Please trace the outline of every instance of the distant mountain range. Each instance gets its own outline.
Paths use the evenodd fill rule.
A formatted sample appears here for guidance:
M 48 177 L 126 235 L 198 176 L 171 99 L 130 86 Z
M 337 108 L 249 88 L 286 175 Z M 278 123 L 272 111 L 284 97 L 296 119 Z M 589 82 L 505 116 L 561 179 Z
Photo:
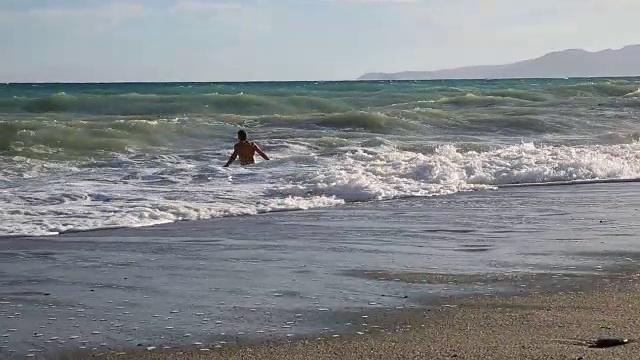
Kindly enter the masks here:
M 630 45 L 621 49 L 615 50 L 609 49 L 595 52 L 591 52 L 581 49 L 571 49 L 549 53 L 538 58 L 500 65 L 487 65 L 463 67 L 433 71 L 410 71 L 394 73 L 368 73 L 361 76 L 357 80 L 420 80 L 443 79 L 488 79 L 503 78 L 553 78 L 576 77 L 607 77 L 640 76 L 640 45 Z

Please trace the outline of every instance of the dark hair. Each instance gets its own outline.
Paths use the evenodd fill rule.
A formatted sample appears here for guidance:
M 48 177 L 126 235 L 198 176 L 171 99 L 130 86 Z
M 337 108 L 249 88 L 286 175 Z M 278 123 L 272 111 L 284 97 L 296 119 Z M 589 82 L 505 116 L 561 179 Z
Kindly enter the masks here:
M 243 130 L 239 130 L 238 133 L 238 139 L 242 141 L 245 141 L 247 139 L 247 135 L 245 131 Z

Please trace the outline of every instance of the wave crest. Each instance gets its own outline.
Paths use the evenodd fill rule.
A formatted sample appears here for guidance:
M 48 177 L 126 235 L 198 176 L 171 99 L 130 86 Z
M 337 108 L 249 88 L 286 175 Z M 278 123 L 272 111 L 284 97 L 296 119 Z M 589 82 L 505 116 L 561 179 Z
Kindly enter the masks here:
M 0 170 L 0 181 L 9 182 L 16 177 L 20 182 L 19 191 L 0 192 L 0 235 L 35 235 L 113 227 L 131 227 L 185 220 L 195 220 L 226 216 L 251 215 L 263 212 L 293 210 L 335 206 L 343 203 L 441 195 L 523 184 L 576 183 L 604 181 L 621 181 L 640 178 L 640 144 L 573 146 L 545 146 L 528 143 L 481 150 L 463 149 L 453 145 L 443 145 L 424 152 L 401 150 L 382 141 L 377 143 L 371 142 L 369 148 L 346 147 L 329 154 L 320 154 L 298 149 L 302 144 L 291 144 L 291 151 L 283 148 L 274 161 L 259 163 L 256 167 L 225 169 L 212 165 L 210 156 L 138 156 L 134 158 L 119 158 L 107 163 L 92 163 L 80 168 L 64 168 L 65 164 L 25 161 L 22 171 L 10 174 L 7 169 Z M 53 181 L 43 183 L 44 173 Z
M 496 186 L 505 185 L 600 179 L 624 179 L 640 177 L 640 159 L 635 155 L 640 149 L 640 144 L 574 147 L 562 146 L 537 146 L 531 143 L 526 143 L 483 152 L 462 152 L 452 145 L 440 146 L 432 155 L 403 151 L 383 146 L 376 150 L 371 149 L 350 151 L 338 157 L 320 171 L 309 174 L 302 180 L 298 174 L 287 186 L 274 187 L 270 190 L 272 194 L 282 196 L 332 196 L 349 201 L 362 201 L 381 200 L 414 196 L 433 196 L 480 189 L 488 189 Z

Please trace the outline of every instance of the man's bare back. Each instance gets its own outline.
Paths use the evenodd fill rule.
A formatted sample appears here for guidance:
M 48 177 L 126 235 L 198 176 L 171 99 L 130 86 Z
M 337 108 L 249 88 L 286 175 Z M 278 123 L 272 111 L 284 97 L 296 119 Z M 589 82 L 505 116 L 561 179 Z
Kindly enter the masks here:
M 262 157 L 266 160 L 269 160 L 268 156 L 254 143 L 247 140 L 247 136 L 245 130 L 238 130 L 238 142 L 234 146 L 234 151 L 228 161 L 223 167 L 228 167 L 238 156 L 241 165 L 249 165 L 255 163 L 254 157 L 256 152 Z

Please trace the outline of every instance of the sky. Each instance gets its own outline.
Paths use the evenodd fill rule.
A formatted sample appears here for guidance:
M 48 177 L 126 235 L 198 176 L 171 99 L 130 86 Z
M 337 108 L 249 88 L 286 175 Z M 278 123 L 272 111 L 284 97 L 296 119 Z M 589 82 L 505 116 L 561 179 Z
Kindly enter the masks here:
M 539 56 L 548 52 L 571 48 L 598 50 L 640 43 L 637 16 L 640 12 L 640 0 L 252 0 L 0 0 L 0 82 L 211 81 L 294 80 L 350 80 L 368 72 L 391 72 L 413 70 L 433 70 L 471 65 L 506 63 Z

